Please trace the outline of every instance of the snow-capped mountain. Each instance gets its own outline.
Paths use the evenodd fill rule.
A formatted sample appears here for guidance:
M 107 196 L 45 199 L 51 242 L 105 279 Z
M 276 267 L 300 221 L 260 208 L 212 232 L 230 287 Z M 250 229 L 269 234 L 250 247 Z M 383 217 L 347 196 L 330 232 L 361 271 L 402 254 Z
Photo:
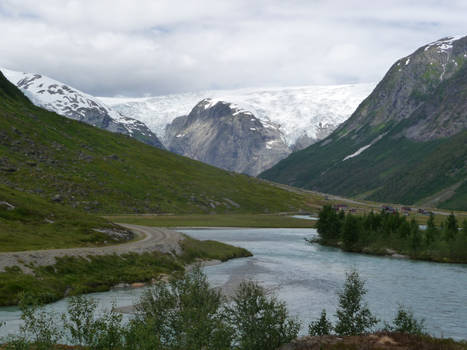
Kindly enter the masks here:
M 255 176 L 264 170 L 269 168 L 292 152 L 284 141 L 276 125 L 264 123 L 254 116 L 251 112 L 244 110 L 233 104 L 211 99 L 205 99 L 198 103 L 187 116 L 178 117 L 166 127 L 166 145 L 169 150 L 212 165 L 240 173 L 244 173 Z
M 24 73 L 1 68 L 2 72 L 9 81 L 14 84 L 36 105 L 69 118 L 81 121 L 106 130 L 127 135 L 146 143 L 160 148 L 164 148 L 156 135 L 141 121 L 122 115 L 118 112 L 107 106 L 96 98 L 60 82 L 40 74 L 32 73 Z
M 250 112 L 265 124 L 276 125 L 286 143 L 293 148 L 302 148 L 326 136 L 349 117 L 363 99 L 369 95 L 376 84 L 354 84 L 352 85 L 322 86 L 311 86 L 280 88 L 256 88 L 232 90 L 218 90 L 141 98 L 99 98 L 105 103 L 126 116 L 140 120 L 146 124 L 165 143 L 165 129 L 176 117 L 188 115 L 194 106 L 202 100 L 208 98 L 229 103 L 233 103 L 242 109 Z

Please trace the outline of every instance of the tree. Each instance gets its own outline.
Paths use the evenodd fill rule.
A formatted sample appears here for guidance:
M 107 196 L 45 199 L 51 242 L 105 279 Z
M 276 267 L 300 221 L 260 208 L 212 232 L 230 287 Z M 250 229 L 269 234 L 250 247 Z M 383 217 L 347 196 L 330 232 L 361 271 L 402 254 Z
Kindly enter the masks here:
M 230 348 L 233 332 L 232 328 L 226 323 L 223 308 L 224 300 L 219 291 L 210 288 L 206 277 L 199 266 L 185 273 L 182 278 L 172 280 L 169 284 L 162 282 L 157 283 L 144 294 L 137 309 L 137 315 L 131 326 L 128 339 L 131 348 L 140 349 L 183 349 L 198 350 L 205 349 L 222 350 Z M 131 333 L 139 335 L 133 337 Z
M 67 309 L 67 313 L 62 314 L 62 318 L 64 329 L 68 330 L 71 344 L 82 346 L 90 346 L 94 344 L 97 331 L 95 321 L 94 321 L 97 305 L 96 300 L 82 296 L 74 296 L 69 301 Z
M 431 212 L 429 218 L 427 222 L 427 227 L 425 233 L 425 240 L 427 245 L 431 245 L 434 241 L 437 236 L 438 236 L 439 232 L 435 225 L 433 212 L 432 214 Z
M 409 236 L 411 232 L 411 226 L 409 222 L 404 218 L 404 219 L 398 228 L 398 233 L 401 238 L 405 238 Z
M 343 291 L 338 294 L 339 298 L 339 305 L 336 314 L 338 320 L 334 329 L 338 335 L 359 335 L 370 331 L 371 329 L 378 321 L 371 313 L 366 303 L 363 302 L 363 298 L 367 291 L 364 287 L 365 283 L 360 277 L 356 270 L 346 273 L 346 280 Z
M 316 226 L 318 233 L 323 240 L 335 239 L 339 237 L 341 229 L 341 223 L 342 219 L 340 214 L 338 215 L 333 207 L 329 205 L 325 205 L 319 212 L 319 219 Z
M 284 302 L 280 302 L 274 297 L 268 297 L 264 289 L 255 282 L 242 282 L 232 301 L 232 305 L 227 308 L 227 310 L 231 324 L 236 327 L 235 345 L 234 349 L 245 350 L 269 350 L 279 348 L 282 344 L 286 344 L 297 337 L 300 326 L 298 322 L 290 318 Z
M 424 333 L 424 320 L 418 321 L 414 316 L 412 311 L 406 309 L 401 305 L 399 305 L 397 313 L 393 321 L 393 326 L 386 324 L 385 328 L 389 331 L 403 333 L 420 335 Z
M 343 227 L 342 238 L 343 238 L 344 246 L 346 249 L 350 249 L 358 242 L 359 236 L 359 224 L 358 220 L 355 216 L 351 214 L 347 214 Z
M 123 342 L 122 314 L 116 312 L 114 306 L 110 311 L 106 311 L 103 316 L 99 317 L 96 316 L 97 303 L 94 299 L 83 296 L 75 296 L 68 302 L 67 312 L 62 314 L 62 319 L 64 328 L 69 334 L 69 340 L 71 344 L 87 347 L 94 349 L 114 349 L 120 347 Z
M 456 218 L 452 212 L 451 213 L 447 218 L 444 226 L 445 236 L 446 240 L 453 240 L 456 236 L 458 232 L 458 224 Z
M 319 320 L 310 323 L 309 328 L 309 335 L 312 336 L 320 336 L 332 334 L 331 333 L 333 329 L 332 323 L 327 319 L 326 309 L 323 309 L 320 316 Z
M 421 239 L 420 230 L 418 225 L 415 220 L 416 219 L 412 219 L 410 223 L 410 224 L 411 246 L 414 251 L 418 250 L 420 247 L 421 243 Z

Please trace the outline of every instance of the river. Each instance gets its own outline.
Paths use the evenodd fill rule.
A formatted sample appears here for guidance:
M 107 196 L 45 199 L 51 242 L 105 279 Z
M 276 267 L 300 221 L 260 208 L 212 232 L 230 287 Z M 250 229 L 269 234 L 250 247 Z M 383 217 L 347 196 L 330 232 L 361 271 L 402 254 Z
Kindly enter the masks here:
M 366 298 L 370 308 L 379 319 L 389 321 L 393 319 L 399 303 L 411 308 L 417 318 L 424 318 L 426 327 L 429 333 L 438 337 L 451 337 L 455 339 L 467 339 L 467 265 L 443 264 L 373 256 L 343 252 L 336 248 L 324 247 L 317 244 L 307 244 L 303 239 L 317 234 L 313 229 L 183 229 L 182 232 L 199 239 L 213 239 L 250 249 L 254 257 L 235 259 L 219 265 L 204 267 L 212 285 L 229 290 L 236 286 L 242 279 L 251 279 L 259 282 L 287 303 L 290 314 L 302 321 L 302 333 L 307 331 L 307 323 L 317 318 L 324 307 L 333 319 L 337 303 L 337 293 L 345 281 L 345 272 L 355 267 L 365 280 L 368 291 Z M 102 308 L 109 307 L 113 300 L 118 306 L 131 305 L 141 294 L 143 289 L 136 290 L 122 290 L 91 294 L 99 301 Z M 0 330 L 0 336 L 17 331 L 19 323 L 19 311 L 15 308 L 0 308 L 0 321 L 7 321 L 7 326 Z M 66 306 L 66 300 L 49 305 L 50 308 L 62 313 Z

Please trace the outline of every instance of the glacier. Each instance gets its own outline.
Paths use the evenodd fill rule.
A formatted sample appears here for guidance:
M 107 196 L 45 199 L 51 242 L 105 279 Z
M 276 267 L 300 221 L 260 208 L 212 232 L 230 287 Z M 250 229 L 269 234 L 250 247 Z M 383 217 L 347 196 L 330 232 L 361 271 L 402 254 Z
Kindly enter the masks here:
M 290 146 L 294 145 L 298 139 L 305 136 L 315 140 L 322 139 L 350 116 L 361 102 L 371 93 L 376 84 L 372 83 L 341 85 L 316 85 L 292 87 L 270 88 L 250 88 L 231 90 L 215 90 L 139 98 L 113 97 L 98 97 L 108 106 L 126 116 L 143 121 L 164 143 L 165 135 L 165 128 L 177 117 L 187 115 L 198 102 L 205 99 L 211 99 L 213 103 L 220 101 L 231 103 L 240 111 L 248 111 L 258 118 L 265 124 L 279 129 L 286 143 Z

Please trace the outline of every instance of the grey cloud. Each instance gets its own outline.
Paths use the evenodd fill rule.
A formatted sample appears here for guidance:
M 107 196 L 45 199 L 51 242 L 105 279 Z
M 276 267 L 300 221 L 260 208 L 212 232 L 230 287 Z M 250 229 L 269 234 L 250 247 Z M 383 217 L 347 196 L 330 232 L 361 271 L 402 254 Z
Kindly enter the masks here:
M 308 84 L 331 84 L 378 81 L 395 60 L 408 54 L 423 44 L 451 34 L 467 34 L 464 17 L 467 9 L 466 1 L 398 0 L 380 2 L 364 0 L 345 1 L 293 0 L 230 0 L 137 0 L 78 0 L 1 0 L 0 5 L 0 32 L 8 34 L 0 36 L 0 66 L 23 71 L 41 72 L 90 93 L 100 95 L 126 95 L 161 94 L 197 90 L 254 86 L 284 86 Z

